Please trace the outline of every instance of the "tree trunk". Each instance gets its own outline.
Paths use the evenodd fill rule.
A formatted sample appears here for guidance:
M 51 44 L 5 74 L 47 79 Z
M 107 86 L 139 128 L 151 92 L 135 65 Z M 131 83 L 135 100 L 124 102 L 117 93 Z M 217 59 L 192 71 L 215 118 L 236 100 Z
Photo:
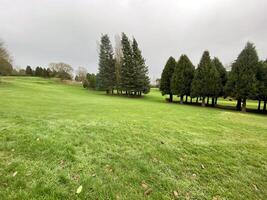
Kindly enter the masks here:
M 109 94 L 109 90 L 106 90 L 106 94 Z
M 196 99 L 196 103 L 198 103 L 198 96 Z
M 212 105 L 214 108 L 215 104 L 215 99 L 216 98 L 212 97 Z
M 263 110 L 265 113 L 266 110 L 266 106 L 267 100 L 264 100 L 264 105 Z
M 202 97 L 202 102 L 201 106 L 204 107 L 205 107 L 205 97 Z
M 188 96 L 186 94 L 186 104 L 188 101 Z
M 171 92 L 169 95 L 169 101 L 172 102 L 173 100 L 173 94 Z
M 180 96 L 180 104 L 183 104 L 183 96 Z
M 190 102 L 192 105 L 192 98 L 190 96 Z
M 209 105 L 209 95 L 207 98 L 207 105 Z
M 241 98 L 238 98 L 237 101 L 236 110 L 240 111 L 241 109 Z
M 244 98 L 242 104 L 242 112 L 246 112 L 246 98 Z
M 137 92 L 135 90 L 134 94 L 136 97 Z
M 112 94 L 114 94 L 114 90 L 112 88 Z
M 215 100 L 215 105 L 217 105 L 217 101 L 218 97 L 216 97 Z
M 261 105 L 261 100 L 258 100 L 258 111 L 260 111 Z

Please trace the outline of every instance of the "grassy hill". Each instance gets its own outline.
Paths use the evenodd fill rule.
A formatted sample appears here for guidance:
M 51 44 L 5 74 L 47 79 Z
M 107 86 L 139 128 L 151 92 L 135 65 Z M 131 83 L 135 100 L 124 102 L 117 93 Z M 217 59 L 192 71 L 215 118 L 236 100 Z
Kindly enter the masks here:
M 114 96 L 108 96 L 101 92 L 84 90 L 81 86 L 63 84 L 54 80 L 24 77 L 2 77 L 0 85 L 0 199 L 144 199 L 208 199 L 212 200 L 235 199 L 267 199 L 267 115 L 244 114 L 239 112 L 201 107 L 166 103 L 158 90 L 154 90 L 143 98 L 138 99 Z M 250 102 L 249 107 L 257 107 L 257 102 Z M 77 188 L 82 185 L 82 191 L 76 195 Z

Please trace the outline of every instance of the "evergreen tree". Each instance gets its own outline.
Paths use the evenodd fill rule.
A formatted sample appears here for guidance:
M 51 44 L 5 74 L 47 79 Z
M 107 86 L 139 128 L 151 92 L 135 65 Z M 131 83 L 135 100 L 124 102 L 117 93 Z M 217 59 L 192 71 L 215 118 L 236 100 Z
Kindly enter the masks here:
M 180 102 L 182 105 L 183 101 L 183 98 L 185 95 L 188 96 L 190 95 L 191 85 L 194 75 L 194 66 L 186 55 L 181 55 L 181 56 L 175 67 L 173 75 L 171 81 L 171 92 L 175 95 L 181 96 L 180 97 Z
M 201 59 L 195 74 L 192 84 L 192 90 L 191 88 L 192 97 L 201 97 L 202 99 L 202 106 L 205 106 L 205 98 L 208 97 L 208 100 L 210 96 L 214 98 L 215 97 L 219 95 L 220 81 L 219 74 L 212 62 L 208 51 L 204 51 L 204 52 Z
M 263 110 L 266 111 L 266 107 L 267 93 L 267 63 L 261 61 L 258 66 L 256 75 L 257 83 L 256 88 L 257 86 L 256 93 L 256 98 L 254 98 L 258 100 L 258 110 L 260 110 L 261 106 L 261 101 L 265 102 L 264 103 Z
M 113 94 L 113 90 L 116 85 L 116 81 L 115 64 L 113 57 L 113 51 L 110 40 L 107 34 L 101 36 L 101 40 L 99 56 L 99 72 L 98 77 L 99 89 L 104 90 L 105 90 L 108 94 L 111 90 Z
M 122 33 L 122 41 L 121 39 L 122 46 L 122 50 L 123 54 L 121 70 L 121 86 L 122 90 L 126 91 L 126 94 L 131 94 L 134 90 L 135 92 L 135 82 L 136 72 L 133 61 L 133 51 L 128 38 L 125 33 Z
M 256 92 L 256 77 L 257 67 L 259 62 L 257 53 L 255 48 L 253 44 L 248 42 L 237 58 L 237 60 L 233 63 L 232 68 L 227 84 L 228 92 L 229 90 L 231 96 L 235 97 L 238 100 L 237 109 L 240 110 L 241 105 L 241 99 L 242 101 L 242 111 L 246 112 L 246 102 L 247 98 L 254 96 L 255 96 Z
M 176 62 L 174 58 L 172 57 L 170 57 L 167 62 L 163 70 L 161 75 L 160 90 L 163 96 L 164 95 L 168 94 L 170 96 L 169 100 L 171 103 L 173 99 L 173 95 L 171 89 L 171 81 L 174 71 L 175 65 L 176 67 Z
M 42 74 L 41 69 L 40 67 L 36 67 L 35 72 L 35 76 L 41 76 L 41 72 Z
M 134 89 L 135 94 L 138 93 L 141 95 L 141 93 L 148 93 L 150 90 L 150 81 L 148 75 L 148 68 L 145 64 L 145 60 L 142 56 L 141 54 L 141 50 L 139 49 L 137 41 L 136 41 L 134 37 L 132 46 L 133 56 L 132 58 L 133 60 L 134 73 L 133 75 L 135 80 L 135 84 Z
M 224 88 L 226 84 L 227 80 L 227 72 L 223 65 L 217 57 L 215 57 L 212 61 L 218 72 L 220 77 L 220 81 L 219 96 L 225 96 Z M 214 103 L 217 104 L 217 96 Z
M 30 66 L 27 66 L 26 69 L 26 75 L 28 75 L 32 76 L 33 74 L 33 72 Z

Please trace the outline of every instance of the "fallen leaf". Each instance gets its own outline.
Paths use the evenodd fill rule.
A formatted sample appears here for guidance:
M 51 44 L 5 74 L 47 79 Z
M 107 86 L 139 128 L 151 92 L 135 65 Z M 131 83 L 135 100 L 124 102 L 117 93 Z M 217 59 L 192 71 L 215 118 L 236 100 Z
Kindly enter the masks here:
M 80 185 L 77 189 L 76 193 L 79 194 L 82 190 L 82 185 Z
M 150 188 L 148 189 L 144 192 L 144 195 L 147 196 L 152 192 L 152 189 Z
M 185 196 L 185 199 L 188 200 L 190 199 L 190 193 L 188 191 Z
M 149 188 L 148 187 L 148 185 L 144 182 L 146 181 L 142 181 L 142 182 L 141 186 L 145 189 Z
M 204 169 L 205 168 L 203 164 L 201 164 L 201 168 Z
M 17 171 L 16 171 L 13 173 L 13 177 L 15 177 L 17 175 Z
M 257 191 L 259 190 L 256 184 L 253 184 L 254 189 Z
M 175 198 L 178 198 L 179 195 L 177 191 L 173 191 L 173 194 Z
M 95 177 L 97 175 L 94 173 L 93 172 L 92 177 Z

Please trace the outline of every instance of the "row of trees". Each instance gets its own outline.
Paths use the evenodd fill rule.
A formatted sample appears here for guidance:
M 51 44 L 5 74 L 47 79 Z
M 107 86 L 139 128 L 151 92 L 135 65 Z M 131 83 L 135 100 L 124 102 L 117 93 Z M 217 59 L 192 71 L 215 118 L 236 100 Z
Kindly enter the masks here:
M 96 78 L 97 82 L 97 88 L 113 94 L 114 89 L 116 89 L 118 93 L 122 94 L 124 92 L 128 95 L 141 95 L 142 93 L 147 94 L 150 90 L 150 81 L 148 75 L 148 68 L 145 63 L 145 59 L 143 58 L 137 42 L 134 37 L 131 42 L 125 33 L 122 33 L 121 39 L 118 35 L 115 39 L 116 39 L 115 55 L 109 38 L 107 34 L 101 36 L 100 46 L 99 53 L 99 71 Z
M 264 110 L 266 110 L 267 90 L 267 62 L 259 61 L 259 59 L 255 47 L 252 43 L 247 43 L 247 44 L 233 64 L 230 72 L 228 73 L 218 58 L 211 59 L 208 51 L 204 51 L 203 55 L 196 70 L 189 58 L 185 55 L 181 55 L 177 63 L 173 57 L 169 58 L 162 72 L 160 84 L 160 89 L 163 95 L 167 94 L 170 96 L 169 101 L 173 101 L 173 95 L 179 96 L 181 105 L 184 101 L 184 95 L 187 103 L 187 97 L 190 96 L 191 102 L 194 97 L 197 103 L 201 98 L 202 106 L 205 106 L 205 102 L 209 103 L 209 99 L 212 98 L 212 107 L 217 103 L 217 97 L 225 97 L 229 96 L 237 100 L 237 110 L 246 111 L 246 103 L 247 99 L 257 99 L 259 102 L 258 110 L 260 106 L 261 101 L 264 101 Z

